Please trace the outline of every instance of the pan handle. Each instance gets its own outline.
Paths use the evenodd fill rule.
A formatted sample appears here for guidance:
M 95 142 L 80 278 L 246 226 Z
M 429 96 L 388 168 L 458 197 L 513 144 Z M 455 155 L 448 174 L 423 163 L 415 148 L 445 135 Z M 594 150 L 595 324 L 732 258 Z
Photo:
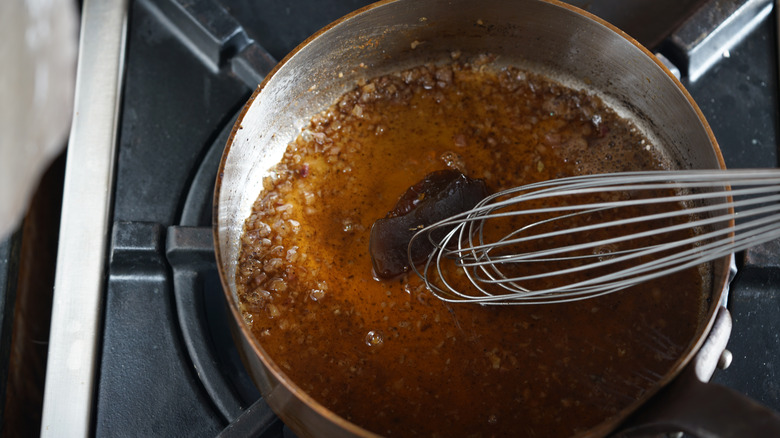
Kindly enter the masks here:
M 638 423 L 617 433 L 617 437 L 634 437 L 673 431 L 685 432 L 699 438 L 714 437 L 726 438 L 759 437 L 780 437 L 780 415 L 755 401 L 727 387 L 712 383 L 706 383 L 689 379 L 682 379 L 686 381 L 677 380 L 654 399 L 650 408 L 642 410 L 642 418 L 637 418 Z
M 637 413 L 628 421 L 616 436 L 621 437 L 634 437 L 666 432 L 684 432 L 700 438 L 717 437 L 725 438 L 758 437 L 780 437 L 780 414 L 737 392 L 724 386 L 707 382 L 711 376 L 728 340 L 731 329 L 731 318 L 728 311 L 721 307 L 709 335 L 694 359 L 677 378 L 663 389 Z

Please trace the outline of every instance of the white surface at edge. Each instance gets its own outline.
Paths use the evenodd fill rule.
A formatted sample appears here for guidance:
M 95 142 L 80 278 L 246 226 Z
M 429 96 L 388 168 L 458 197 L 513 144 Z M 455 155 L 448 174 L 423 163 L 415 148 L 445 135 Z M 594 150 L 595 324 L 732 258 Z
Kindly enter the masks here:
M 127 18 L 127 0 L 108 1 L 86 0 L 83 5 L 74 113 L 68 149 L 56 273 L 41 431 L 43 437 L 60 436 L 77 437 L 91 435 L 94 382 L 105 279 L 105 269 L 112 191 L 117 118 L 121 87 Z

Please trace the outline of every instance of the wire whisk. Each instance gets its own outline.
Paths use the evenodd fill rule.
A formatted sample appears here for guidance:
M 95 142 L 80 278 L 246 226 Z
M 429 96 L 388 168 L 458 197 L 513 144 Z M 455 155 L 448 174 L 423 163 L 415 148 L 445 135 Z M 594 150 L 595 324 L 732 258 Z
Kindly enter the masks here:
M 504 305 L 543 304 L 576 301 L 612 293 L 683 270 L 695 268 L 745 249 L 780 237 L 780 169 L 751 169 L 747 170 L 702 170 L 633 172 L 579 176 L 546 181 L 505 190 L 487 197 L 472 209 L 429 226 L 418 232 L 411 240 L 427 239 L 434 248 L 424 265 L 412 267 L 433 294 L 444 301 Z

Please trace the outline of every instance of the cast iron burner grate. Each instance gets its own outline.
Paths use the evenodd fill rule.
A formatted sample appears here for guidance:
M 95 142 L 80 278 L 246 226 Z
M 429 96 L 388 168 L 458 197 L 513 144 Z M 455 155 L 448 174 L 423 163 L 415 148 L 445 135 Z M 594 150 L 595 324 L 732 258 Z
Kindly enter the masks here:
M 166 242 L 166 254 L 173 270 L 174 288 L 179 321 L 188 351 L 208 393 L 224 417 L 233 420 L 220 436 L 257 436 L 268 438 L 293 435 L 282 424 L 261 397 L 247 373 L 235 348 L 227 320 L 230 316 L 225 301 L 214 258 L 213 237 L 211 225 L 214 185 L 221 155 L 235 120 L 235 116 L 225 127 L 209 148 L 195 175 L 184 203 L 180 225 L 169 227 Z
M 116 284 L 137 282 L 132 277 L 147 277 L 146 281 L 154 281 L 159 270 L 170 269 L 175 309 L 180 333 L 190 361 L 211 402 L 229 425 L 218 435 L 225 437 L 254 436 L 262 438 L 278 438 L 295 436 L 272 411 L 262 398 L 244 367 L 234 344 L 227 320 L 230 316 L 224 298 L 214 256 L 213 239 L 211 224 L 212 198 L 218 164 L 233 123 L 233 118 L 217 137 L 199 165 L 186 196 L 179 225 L 169 226 L 165 232 L 159 224 L 140 222 L 116 222 L 114 226 L 110 281 Z
M 262 400 L 239 359 L 226 322 L 227 314 L 214 259 L 211 225 L 212 191 L 221 154 L 238 111 L 273 61 L 254 40 L 259 39 L 277 59 L 329 21 L 370 2 L 359 0 L 305 0 L 292 4 L 268 1 L 220 0 L 141 0 L 132 2 L 128 38 L 127 68 L 118 151 L 113 224 L 94 414 L 96 436 L 134 435 L 159 436 L 259 436 L 270 438 L 293 436 Z M 686 84 L 712 126 L 729 167 L 777 166 L 777 86 L 774 20 L 764 20 L 755 33 L 730 52 L 730 62 L 718 65 L 694 84 Z M 780 409 L 780 335 L 780 244 L 749 250 L 740 261 L 740 272 L 732 287 L 729 307 L 735 322 L 729 347 L 734 354 L 734 365 L 713 378 L 776 409 Z M 659 8 L 657 0 L 637 1 L 621 10 L 608 2 L 573 2 L 607 18 L 647 45 L 657 42 L 674 18 L 654 30 L 644 28 L 647 10 L 682 13 L 699 0 L 666 2 L 671 6 Z M 266 15 L 252 14 L 266 8 Z

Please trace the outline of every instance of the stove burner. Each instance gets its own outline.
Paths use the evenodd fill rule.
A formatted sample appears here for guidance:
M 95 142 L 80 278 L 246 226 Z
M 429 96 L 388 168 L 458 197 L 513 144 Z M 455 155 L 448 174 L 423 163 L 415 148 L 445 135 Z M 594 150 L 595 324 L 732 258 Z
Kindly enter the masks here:
M 267 438 L 291 435 L 260 398 L 239 359 L 226 324 L 227 315 L 214 260 L 211 232 L 211 197 L 219 159 L 236 115 L 264 74 L 294 46 L 331 20 L 370 2 L 365 0 L 302 0 L 296 3 L 236 0 L 141 0 L 131 3 L 125 79 L 118 144 L 109 257 L 95 393 L 91 414 L 95 435 L 263 436 Z M 757 28 L 696 82 L 682 79 L 714 129 L 729 168 L 777 166 L 777 50 L 772 20 L 763 19 Z M 775 409 L 780 409 L 780 317 L 780 247 L 777 242 L 748 251 L 739 260 L 739 273 L 732 286 L 729 307 L 735 324 L 728 347 L 735 359 L 729 369 L 716 373 L 712 380 L 735 389 Z M 645 44 L 654 45 L 701 2 L 697 0 L 676 1 L 637 0 L 629 7 L 615 8 L 611 2 L 572 1 L 624 29 Z

